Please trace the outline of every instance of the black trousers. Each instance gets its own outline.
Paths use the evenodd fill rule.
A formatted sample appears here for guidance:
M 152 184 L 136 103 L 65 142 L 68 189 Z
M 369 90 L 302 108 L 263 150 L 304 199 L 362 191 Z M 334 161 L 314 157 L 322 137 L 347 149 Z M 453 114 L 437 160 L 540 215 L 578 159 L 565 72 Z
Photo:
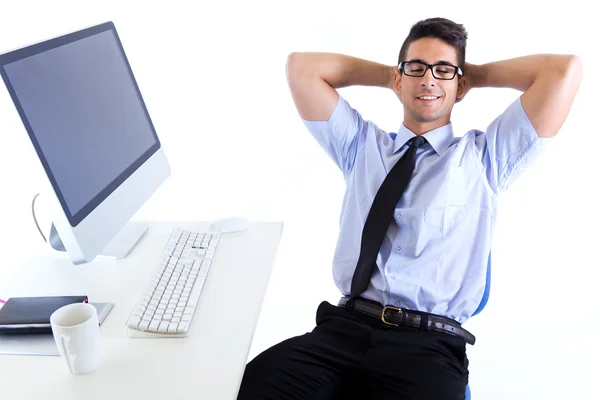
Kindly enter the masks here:
M 464 400 L 468 376 L 468 361 L 465 351 L 466 342 L 462 338 L 435 331 L 421 331 L 417 328 L 407 327 L 391 327 L 374 318 L 349 311 L 322 301 L 317 311 L 316 326 L 313 331 L 284 341 L 266 350 L 247 364 L 237 400 L 330 399 Z

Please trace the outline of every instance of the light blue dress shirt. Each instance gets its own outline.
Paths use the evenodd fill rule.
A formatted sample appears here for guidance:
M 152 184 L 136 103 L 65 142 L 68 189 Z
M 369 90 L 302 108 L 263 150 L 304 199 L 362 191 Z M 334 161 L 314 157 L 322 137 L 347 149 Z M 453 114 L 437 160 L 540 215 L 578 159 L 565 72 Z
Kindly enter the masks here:
M 497 213 L 497 198 L 522 172 L 521 168 L 532 162 L 543 150 L 549 139 L 539 138 L 524 111 L 519 97 L 483 131 L 471 130 L 461 137 L 454 137 L 451 123 L 423 134 L 428 141 L 417 150 L 416 166 L 410 182 L 396 207 L 391 223 L 377 258 L 377 267 L 374 271 L 368 289 L 361 295 L 384 304 L 446 316 L 462 323 L 475 313 L 484 295 L 488 262 Z M 408 148 L 406 142 L 417 135 L 402 125 L 397 134 L 384 132 L 371 121 L 366 120 L 341 97 L 328 121 L 303 121 L 316 140 L 342 171 L 346 184 L 340 219 L 340 230 L 333 261 L 333 278 L 342 295 L 349 295 L 353 275 L 360 252 L 362 230 L 374 197 L 387 174 Z

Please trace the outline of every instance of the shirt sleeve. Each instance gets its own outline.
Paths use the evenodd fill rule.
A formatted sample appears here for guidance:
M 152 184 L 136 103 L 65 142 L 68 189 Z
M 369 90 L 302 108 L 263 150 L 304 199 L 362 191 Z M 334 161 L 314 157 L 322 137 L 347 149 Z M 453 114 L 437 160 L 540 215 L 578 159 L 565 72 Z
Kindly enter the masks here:
M 352 168 L 356 157 L 358 142 L 359 132 L 363 129 L 364 123 L 362 116 L 354 109 L 350 106 L 346 100 L 340 95 L 336 107 L 327 121 L 315 121 L 303 120 L 306 127 L 319 144 L 342 171 L 345 177 Z
M 540 138 L 533 127 L 522 106 L 520 96 L 499 116 L 490 124 L 485 132 L 477 136 L 475 140 L 477 149 L 483 165 L 487 178 L 492 189 L 497 193 L 505 191 L 544 151 L 551 141 L 551 138 Z

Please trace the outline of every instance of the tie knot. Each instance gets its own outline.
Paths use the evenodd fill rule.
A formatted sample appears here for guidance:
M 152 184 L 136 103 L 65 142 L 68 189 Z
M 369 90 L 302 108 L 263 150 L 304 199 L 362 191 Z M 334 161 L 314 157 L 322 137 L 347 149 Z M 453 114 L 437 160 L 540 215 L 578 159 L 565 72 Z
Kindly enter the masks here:
M 416 138 L 411 139 L 411 146 L 418 148 L 424 144 L 426 140 L 425 138 L 421 136 L 414 137 Z

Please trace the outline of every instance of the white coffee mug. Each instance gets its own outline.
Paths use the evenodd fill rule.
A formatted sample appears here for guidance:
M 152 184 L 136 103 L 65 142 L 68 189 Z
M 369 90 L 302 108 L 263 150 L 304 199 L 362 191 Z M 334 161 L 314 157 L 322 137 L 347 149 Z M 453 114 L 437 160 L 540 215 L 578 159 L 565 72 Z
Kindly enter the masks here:
M 96 308 L 92 305 L 87 303 L 76 303 L 64 306 L 55 311 L 50 318 L 51 327 L 55 341 L 61 356 L 67 363 L 70 372 L 74 374 L 85 374 L 95 369 L 99 363 L 100 353 L 100 333 Z

